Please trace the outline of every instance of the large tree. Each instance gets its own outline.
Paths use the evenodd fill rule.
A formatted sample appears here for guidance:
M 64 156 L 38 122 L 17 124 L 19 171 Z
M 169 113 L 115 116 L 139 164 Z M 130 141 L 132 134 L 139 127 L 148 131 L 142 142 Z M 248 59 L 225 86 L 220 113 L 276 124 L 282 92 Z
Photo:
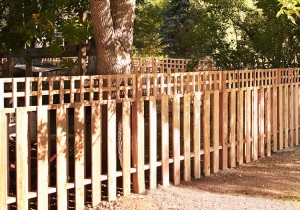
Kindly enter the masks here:
M 130 73 L 132 66 L 132 52 L 131 52 L 133 40 L 133 28 L 135 5 L 136 4 L 135 0 L 90 0 L 91 17 L 94 31 L 94 38 L 96 43 L 98 59 L 98 73 L 103 74 L 111 74 Z

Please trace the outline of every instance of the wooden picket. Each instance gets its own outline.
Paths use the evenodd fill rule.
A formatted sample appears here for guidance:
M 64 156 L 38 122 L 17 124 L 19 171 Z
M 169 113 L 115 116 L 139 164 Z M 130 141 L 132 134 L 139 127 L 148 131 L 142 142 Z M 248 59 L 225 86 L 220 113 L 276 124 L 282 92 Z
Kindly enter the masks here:
M 177 94 L 177 96 L 174 96 L 173 101 L 172 109 L 173 113 L 173 119 L 172 123 L 173 123 L 172 129 L 172 133 L 173 139 L 172 138 L 173 148 L 173 157 L 174 163 L 173 168 L 174 184 L 176 185 L 180 184 L 180 98 Z
M 37 159 L 38 163 L 38 172 L 37 183 L 38 187 L 37 192 L 38 196 L 38 209 L 47 209 L 48 207 L 48 188 L 49 184 L 48 182 L 49 178 L 48 174 L 49 174 L 48 168 L 49 170 L 49 164 L 48 160 L 49 152 L 49 148 L 48 121 L 48 112 L 47 107 L 42 106 L 38 106 L 40 107 L 37 107 L 37 125 L 39 129 L 38 128 L 37 139 L 37 149 L 38 154 Z
M 27 131 L 28 114 L 26 108 L 17 108 L 16 111 L 16 150 L 17 180 L 16 179 L 17 187 L 17 191 L 16 195 L 17 201 L 17 209 L 28 209 L 28 166 L 27 162 L 28 154 L 28 144 L 27 137 L 28 129 Z
M 117 199 L 118 189 L 121 185 L 124 197 L 133 193 L 145 193 L 146 189 L 154 189 L 160 184 L 167 187 L 171 182 L 176 186 L 183 180 L 187 181 L 214 173 L 262 158 L 282 149 L 299 145 L 299 69 L 278 69 L 268 70 L 182 72 L 181 68 L 185 68 L 186 62 L 179 60 L 141 60 L 136 74 L 124 75 L 105 75 L 65 77 L 13 78 L 0 79 L 0 209 L 8 209 L 13 205 L 20 209 L 28 209 L 32 203 L 30 199 L 36 199 L 36 209 L 45 209 L 54 202 L 49 197 L 53 197 L 57 209 L 83 209 L 87 202 L 94 206 L 103 200 L 106 193 L 109 201 Z M 11 167 L 16 167 L 16 192 L 8 195 Z M 16 163 L 9 163 L 8 142 L 15 138 Z M 37 144 L 37 168 L 33 168 L 31 149 Z M 54 159 L 56 173 L 50 174 Z M 54 175 L 56 182 L 54 187 L 49 184 Z M 31 183 L 34 174 L 38 174 L 36 183 Z
M 157 185 L 157 110 L 156 101 L 155 97 L 150 97 L 149 104 L 149 118 L 150 122 L 149 123 L 150 127 L 149 132 L 150 150 L 149 148 L 150 155 L 149 153 L 150 159 L 150 189 L 156 189 Z M 174 163 L 175 165 L 175 161 L 174 159 Z
M 183 127 L 184 155 L 184 180 L 186 181 L 190 181 L 191 179 L 191 153 L 190 155 L 191 150 L 191 146 L 190 129 L 190 94 L 185 94 L 184 97 L 183 108 L 184 106 L 183 117 Z
M 161 102 L 161 152 L 162 156 L 161 154 L 162 161 L 161 159 L 162 165 L 162 185 L 165 186 L 169 186 L 169 112 L 168 108 L 169 106 L 168 101 L 169 103 L 168 96 L 167 97 L 166 95 L 162 97 Z
M 7 162 L 8 156 L 8 151 L 7 132 L 7 125 L 8 127 L 6 112 L 5 114 L 4 110 L 0 110 L 0 151 L 1 149 L 0 156 L 0 204 L 0 209 L 4 209 L 3 210 L 7 209 L 6 202 L 8 194 L 7 190 L 8 180 L 8 164 L 7 166 L 8 160 Z
M 57 156 L 56 163 L 56 175 L 57 179 L 56 183 L 57 189 L 57 194 L 61 195 L 57 197 L 57 208 L 60 209 L 64 210 L 68 209 L 68 206 L 66 200 L 68 199 L 67 190 L 67 154 L 68 156 L 67 150 L 68 146 L 67 141 L 67 113 L 66 106 L 62 105 L 57 109 L 56 118 L 57 127 L 56 132 L 56 152 Z

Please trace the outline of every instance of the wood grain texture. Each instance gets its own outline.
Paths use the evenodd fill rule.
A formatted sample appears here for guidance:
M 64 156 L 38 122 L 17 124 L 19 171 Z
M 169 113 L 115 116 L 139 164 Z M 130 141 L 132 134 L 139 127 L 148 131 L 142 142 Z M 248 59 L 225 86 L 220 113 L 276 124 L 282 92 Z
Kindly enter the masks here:
M 294 105 L 295 121 L 295 145 L 298 146 L 299 144 L 299 85 L 297 84 L 295 85 L 294 94 L 294 101 L 295 105 Z
M 145 183 L 144 162 L 144 126 L 140 126 L 140 125 L 144 125 L 144 101 L 141 99 L 136 100 L 138 101 L 133 102 L 133 120 L 132 118 L 133 126 L 133 131 L 132 129 L 133 137 L 133 165 L 136 169 L 136 173 L 133 174 L 133 192 L 142 194 L 145 193 Z
M 245 111 L 245 122 L 246 130 L 245 128 L 246 145 L 245 153 L 246 159 L 245 157 L 245 162 L 248 163 L 251 161 L 251 90 L 249 89 L 246 90 L 245 106 L 246 110 Z
M 85 194 L 84 189 L 85 167 L 85 126 L 84 121 L 85 117 L 84 112 L 84 104 L 82 103 L 77 103 L 75 104 L 74 123 L 74 127 L 75 141 L 74 145 L 75 173 L 75 208 L 78 209 L 83 209 L 84 207 Z
M 220 110 L 221 114 L 220 122 L 222 122 L 221 125 L 221 131 L 220 136 L 222 144 L 222 170 L 226 170 L 228 167 L 228 92 L 225 90 L 223 90 L 222 95 Z
M 195 92 L 194 96 L 193 107 L 193 132 L 194 154 L 194 176 L 196 179 L 201 177 L 201 157 L 200 153 L 201 145 L 201 141 L 200 136 L 201 138 L 201 92 Z
M 284 86 L 280 85 L 278 90 L 279 92 L 278 108 L 279 124 L 279 150 L 282 150 L 283 148 L 283 141 L 284 143 L 283 134 L 284 124 L 283 101 L 284 100 L 283 97 L 283 87 Z
M 57 207 L 58 209 L 67 210 L 68 208 L 68 204 L 67 199 L 68 201 L 67 188 L 67 158 L 68 154 L 67 149 L 68 151 L 67 136 L 67 116 L 66 118 L 67 113 L 66 106 L 62 105 L 58 107 L 56 114 L 56 150 L 57 154 L 56 161 L 56 181 L 57 195 L 58 193 L 57 200 Z
M 219 172 L 220 167 L 219 164 L 219 157 L 220 135 L 220 115 L 219 108 L 220 98 L 220 94 L 219 90 L 214 90 L 213 93 L 213 172 L 215 173 Z
M 204 140 L 203 138 L 204 144 L 204 174 L 205 176 L 209 176 L 210 174 L 210 91 L 205 91 L 203 100 L 204 100 L 203 120 L 203 124 Z
M 123 195 L 126 196 L 130 195 L 131 191 L 131 176 L 130 172 L 131 162 L 131 135 L 130 116 L 130 102 L 129 100 L 125 100 L 122 104 L 122 124 L 123 138 L 122 136 L 123 142 L 123 162 L 122 166 L 123 178 Z
M 6 201 L 8 194 L 7 188 L 8 180 L 8 137 L 7 132 L 8 134 L 8 127 L 7 129 L 8 122 L 6 112 L 5 114 L 4 109 L 0 109 L 0 209 L 6 210 L 7 208 Z
M 168 101 L 169 103 L 168 97 L 167 95 L 163 95 L 161 101 L 161 136 L 162 160 L 162 185 L 165 186 L 169 186 L 169 177 L 170 179 L 169 172 L 169 112 L 168 105 L 169 107 Z
M 117 155 L 116 157 L 117 152 L 117 148 L 116 141 L 117 137 L 116 122 L 116 102 L 114 101 L 109 100 L 107 106 L 107 151 L 108 171 L 108 199 L 109 201 L 114 200 L 117 198 L 116 179 L 116 171 Z
M 16 192 L 17 198 L 17 209 L 22 209 L 27 210 L 28 208 L 28 167 L 27 163 L 28 157 L 28 144 L 27 137 L 28 129 L 27 131 L 28 119 L 28 114 L 26 108 L 16 108 L 16 158 L 17 170 L 16 168 L 17 176 L 17 190 L 16 188 L 17 194 Z
M 91 111 L 91 116 L 93 116 L 91 119 L 91 131 L 92 135 L 91 137 L 92 145 L 91 143 L 92 149 L 91 147 L 92 155 L 92 205 L 95 206 L 99 204 L 101 200 L 101 179 L 102 155 L 102 129 L 101 106 L 99 102 L 98 101 L 93 103 L 92 104 Z
M 278 119 L 279 121 L 278 104 L 279 100 L 278 93 L 278 87 L 276 86 L 275 85 L 272 89 L 272 117 L 271 115 L 272 121 L 272 126 L 271 124 L 272 130 L 272 134 L 273 144 L 272 151 L 275 152 L 277 151 L 278 147 Z
M 177 95 L 173 98 L 172 108 L 173 116 L 172 138 L 173 144 L 173 156 L 174 162 L 173 171 L 174 181 L 174 185 L 179 185 L 180 183 L 180 97 L 181 96 Z
M 271 156 L 271 87 L 269 86 L 267 87 L 266 96 L 266 120 L 265 124 L 266 130 L 266 138 L 267 150 L 266 152 L 268 157 Z
M 41 107 L 37 107 L 37 157 L 38 172 L 37 183 L 38 189 L 37 187 L 38 199 L 37 198 L 38 205 L 38 209 L 47 209 L 48 207 L 48 188 L 49 182 L 48 184 L 49 165 L 48 160 L 49 154 L 49 150 L 48 146 L 49 142 L 48 127 L 48 111 L 47 107 L 43 106 L 39 106 Z
M 157 111 L 156 98 L 154 97 L 150 97 L 149 104 L 149 129 L 150 152 L 150 181 L 149 186 L 150 184 L 150 189 L 156 189 L 157 185 L 157 139 Z
M 229 135 L 230 141 L 230 166 L 231 168 L 236 167 L 236 90 L 231 90 L 230 97 L 230 137 Z
M 185 94 L 183 100 L 183 105 L 184 109 L 183 114 L 183 126 L 184 154 L 184 180 L 186 181 L 190 181 L 191 179 L 191 156 L 190 158 L 191 145 L 190 140 L 191 142 L 190 131 L 190 94 Z
M 237 156 L 238 154 L 237 160 L 240 166 L 241 165 L 242 165 L 244 161 L 243 162 L 244 153 L 243 155 L 244 144 L 243 127 L 243 113 L 244 103 L 243 105 L 244 95 L 243 90 L 239 90 L 238 92 L 237 109 L 237 137 L 238 145 Z
M 258 88 L 256 87 L 254 87 L 253 94 L 253 109 L 252 107 L 253 115 L 253 151 L 252 149 L 253 161 L 258 160 L 258 111 L 259 113 L 258 104 Z

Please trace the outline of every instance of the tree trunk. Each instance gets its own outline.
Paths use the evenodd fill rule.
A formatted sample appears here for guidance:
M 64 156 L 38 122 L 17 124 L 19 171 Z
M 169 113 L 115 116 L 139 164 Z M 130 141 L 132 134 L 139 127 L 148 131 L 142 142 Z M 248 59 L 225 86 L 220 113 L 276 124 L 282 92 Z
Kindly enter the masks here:
M 99 74 L 116 74 L 129 73 L 131 72 L 132 54 L 131 52 L 133 40 L 133 27 L 135 4 L 135 0 L 90 0 L 91 8 L 91 16 L 93 24 L 94 35 L 97 49 L 98 61 L 97 70 Z
M 131 73 L 132 63 L 132 53 L 131 53 L 133 41 L 133 28 L 135 5 L 135 0 L 90 0 L 91 8 L 91 16 L 93 25 L 94 35 L 97 51 L 98 60 L 97 61 L 97 70 L 98 74 L 127 74 Z M 118 154 L 121 166 L 122 166 L 122 125 L 121 120 L 122 106 L 117 106 L 117 128 L 117 138 Z

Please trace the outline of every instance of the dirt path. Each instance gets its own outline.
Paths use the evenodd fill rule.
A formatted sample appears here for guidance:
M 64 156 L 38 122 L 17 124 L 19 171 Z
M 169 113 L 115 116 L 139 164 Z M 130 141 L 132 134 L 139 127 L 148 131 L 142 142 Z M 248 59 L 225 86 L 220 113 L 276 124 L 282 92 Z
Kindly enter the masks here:
M 200 209 L 272 209 L 285 210 L 296 209 L 300 209 L 300 147 L 288 149 L 276 153 L 271 157 L 254 162 L 218 173 L 205 178 L 188 182 L 184 182 L 179 186 L 172 186 L 164 188 L 160 187 L 156 190 L 148 191 L 146 195 L 132 195 L 128 197 L 122 198 L 115 202 L 109 204 L 104 202 L 94 209 L 121 209 L 128 210 L 134 209 L 138 210 L 173 209 L 185 209 L 189 210 Z

